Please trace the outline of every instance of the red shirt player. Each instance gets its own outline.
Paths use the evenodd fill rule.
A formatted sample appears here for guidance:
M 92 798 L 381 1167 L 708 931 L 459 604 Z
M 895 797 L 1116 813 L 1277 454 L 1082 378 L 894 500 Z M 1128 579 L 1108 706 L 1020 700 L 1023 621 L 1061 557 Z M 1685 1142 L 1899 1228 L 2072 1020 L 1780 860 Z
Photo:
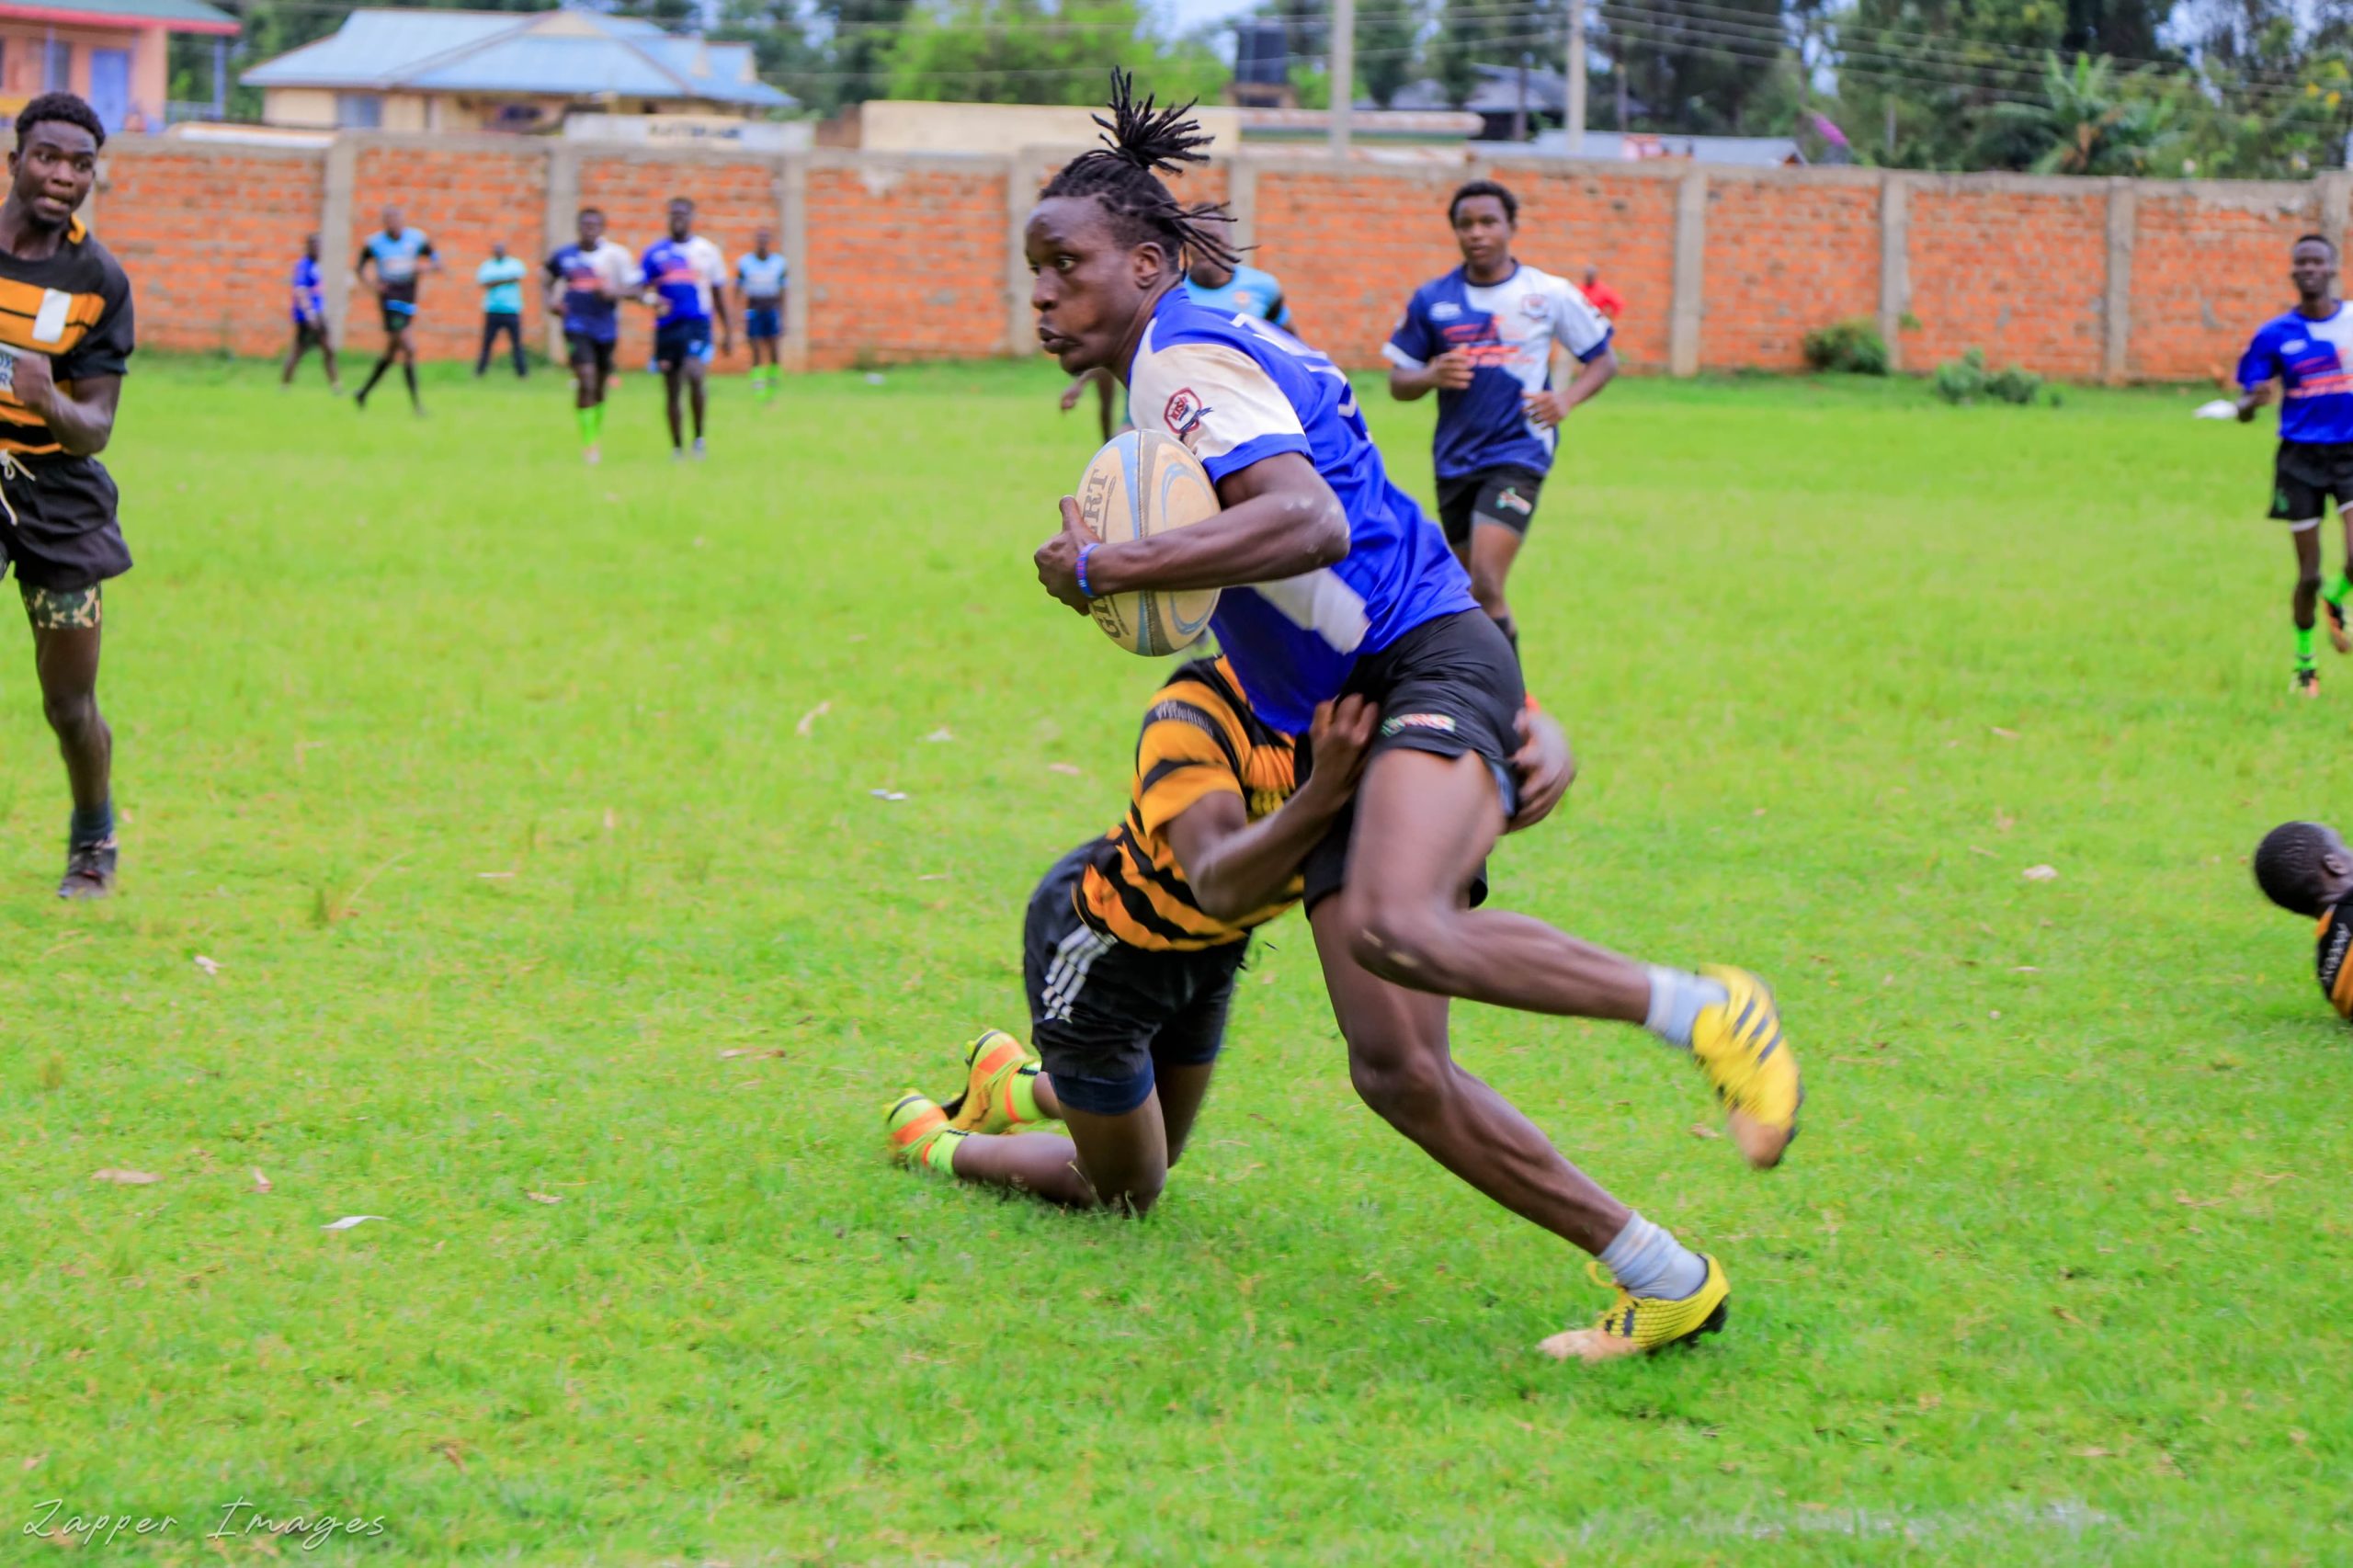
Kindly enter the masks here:
M 1597 267 L 1589 266 L 1585 270 L 1582 290 L 1590 303 L 1606 318 L 1614 323 L 1625 307 L 1625 301 L 1616 290 L 1599 280 Z

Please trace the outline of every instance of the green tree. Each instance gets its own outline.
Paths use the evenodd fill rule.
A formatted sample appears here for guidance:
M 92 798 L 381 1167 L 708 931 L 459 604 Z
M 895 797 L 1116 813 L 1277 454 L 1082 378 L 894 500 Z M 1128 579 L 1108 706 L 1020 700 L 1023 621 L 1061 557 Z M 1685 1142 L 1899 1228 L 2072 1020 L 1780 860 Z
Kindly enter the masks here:
M 1977 165 L 2021 169 L 2035 173 L 2097 176 L 2144 174 L 2175 137 L 2170 103 L 2156 92 L 2128 90 L 2119 78 L 2112 60 L 2077 55 L 2070 67 L 2052 53 L 2048 60 L 2040 103 L 2004 102 L 1991 106 L 1977 119 Z
M 1400 89 L 1415 79 L 1420 67 L 1418 42 L 1429 19 L 1427 6 L 1418 0 L 1367 0 L 1359 11 L 1356 40 L 1357 75 L 1364 92 L 1379 107 L 1387 108 Z
M 1226 79 L 1224 64 L 1199 42 L 1165 40 L 1153 34 L 1136 0 L 1064 0 L 1050 11 L 1041 0 L 948 0 L 947 4 L 912 13 L 884 56 L 890 96 L 905 98 L 1089 105 L 1102 101 L 1108 70 L 1115 65 L 1134 72 L 1142 86 L 1163 98 L 1213 97 Z
M 1625 74 L 1632 129 L 1698 133 L 1743 133 L 1781 129 L 1799 72 L 1780 0 L 1712 0 L 1708 6 L 1670 6 L 1658 0 L 1601 0 L 1598 9 L 1605 29 L 1603 46 Z

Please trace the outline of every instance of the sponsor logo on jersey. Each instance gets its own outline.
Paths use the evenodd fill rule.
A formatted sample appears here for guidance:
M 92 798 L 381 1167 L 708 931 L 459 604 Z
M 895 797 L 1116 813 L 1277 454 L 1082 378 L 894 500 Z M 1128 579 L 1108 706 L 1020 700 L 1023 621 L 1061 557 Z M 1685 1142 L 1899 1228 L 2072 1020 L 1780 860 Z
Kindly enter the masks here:
M 1462 314 L 1461 307 L 1450 301 L 1440 301 L 1430 305 L 1428 312 L 1431 321 L 1445 321 L 1456 319 Z
M 2280 352 L 2290 354 L 2302 352 L 2310 346 L 2308 340 L 2300 338 L 2283 344 Z
M 1531 319 L 1542 319 L 1548 312 L 1548 302 L 1542 294 L 1529 294 L 1524 298 L 1522 304 L 1523 312 Z
M 1190 437 L 1209 410 L 1201 404 L 1197 393 L 1190 388 L 1181 389 L 1169 398 L 1164 410 L 1164 423 L 1170 431 L 1181 439 Z
M 1383 722 L 1381 731 L 1384 736 L 1394 736 L 1408 728 L 1422 729 L 1450 733 L 1456 730 L 1456 722 L 1452 716 L 1439 713 L 1410 713 L 1392 717 Z

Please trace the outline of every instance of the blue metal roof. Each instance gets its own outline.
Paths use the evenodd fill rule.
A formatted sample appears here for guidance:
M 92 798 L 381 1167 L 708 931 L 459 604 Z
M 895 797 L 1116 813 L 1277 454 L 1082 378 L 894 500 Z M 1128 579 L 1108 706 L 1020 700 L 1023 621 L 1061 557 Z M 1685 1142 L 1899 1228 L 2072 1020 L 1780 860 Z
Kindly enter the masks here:
M 351 12 L 337 33 L 242 73 L 241 81 L 252 85 L 505 92 L 574 97 L 617 96 L 695 99 L 759 107 L 789 107 L 792 98 L 756 79 L 750 46 L 672 37 L 650 22 L 579 11 L 517 13 L 366 9 Z

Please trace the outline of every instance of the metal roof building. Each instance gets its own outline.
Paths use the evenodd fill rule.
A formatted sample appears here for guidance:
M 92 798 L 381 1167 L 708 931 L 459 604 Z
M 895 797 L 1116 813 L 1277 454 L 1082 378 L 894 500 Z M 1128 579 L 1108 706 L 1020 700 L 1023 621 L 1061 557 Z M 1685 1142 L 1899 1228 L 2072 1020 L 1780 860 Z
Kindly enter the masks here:
M 265 120 L 273 125 L 421 131 L 552 130 L 574 108 L 621 113 L 751 115 L 793 105 L 791 97 L 756 79 L 751 47 L 670 35 L 651 22 L 576 10 L 526 13 L 365 9 L 352 12 L 336 33 L 243 73 L 243 83 L 265 89 Z

